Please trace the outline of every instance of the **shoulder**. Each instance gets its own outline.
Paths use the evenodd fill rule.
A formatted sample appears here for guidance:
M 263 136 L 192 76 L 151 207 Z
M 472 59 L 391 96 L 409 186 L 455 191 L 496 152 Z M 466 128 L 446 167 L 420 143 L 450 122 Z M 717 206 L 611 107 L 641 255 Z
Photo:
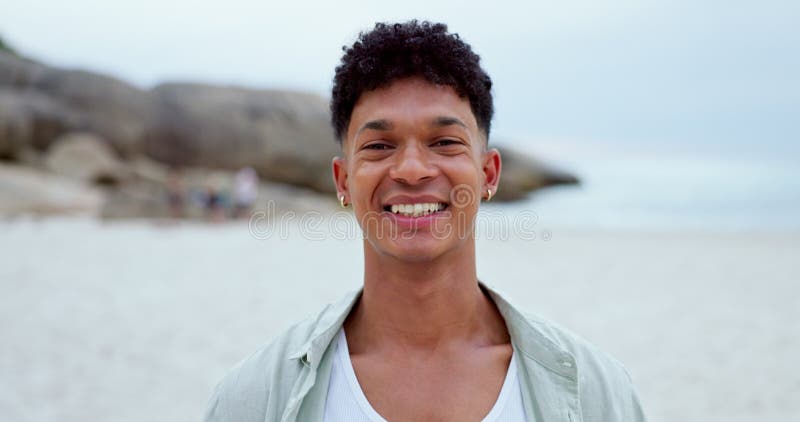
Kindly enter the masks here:
M 341 319 L 341 315 L 353 298 L 352 294 L 336 304 L 327 306 L 318 313 L 290 327 L 233 367 L 215 388 L 208 403 L 205 422 L 239 421 L 246 422 L 279 419 L 285 409 L 297 381 L 307 367 L 301 358 L 311 342 L 319 335 L 320 331 L 334 326 Z
M 561 349 L 567 351 L 574 359 L 577 368 L 581 370 L 579 374 L 581 382 L 596 382 L 607 380 L 614 385 L 613 381 L 624 381 L 629 382 L 628 374 L 624 367 L 618 360 L 575 333 L 552 321 L 528 312 L 522 312 L 529 324 L 549 339 Z
M 500 294 L 484 285 L 485 289 L 491 296 L 503 316 L 516 347 L 529 357 L 532 365 L 546 369 L 548 374 L 553 374 L 571 386 L 566 389 L 574 391 L 577 395 L 584 422 L 597 421 L 645 421 L 637 394 L 626 369 L 621 363 L 579 336 L 551 321 L 537 315 L 519 310 Z
M 302 370 L 303 364 L 298 360 L 289 358 L 292 352 L 308 338 L 313 330 L 313 319 L 309 318 L 289 328 L 251 355 L 234 366 L 216 386 L 209 401 L 205 419 L 207 422 L 238 421 L 263 421 L 274 405 L 286 402 L 292 386 Z
M 605 420 L 645 421 L 637 393 L 628 372 L 622 363 L 580 336 L 553 322 L 534 314 L 522 312 L 528 324 L 548 338 L 559 348 L 567 352 L 573 359 L 577 377 L 580 402 L 585 421 Z

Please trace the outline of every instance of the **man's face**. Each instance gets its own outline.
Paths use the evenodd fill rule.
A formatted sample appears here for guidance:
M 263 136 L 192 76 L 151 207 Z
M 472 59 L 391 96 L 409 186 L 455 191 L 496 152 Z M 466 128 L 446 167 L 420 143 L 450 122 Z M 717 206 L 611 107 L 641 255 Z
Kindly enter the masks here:
M 363 93 L 354 107 L 343 145 L 343 158 L 336 158 L 333 163 L 334 175 L 338 190 L 353 206 L 355 214 L 370 245 L 378 254 L 389 255 L 404 261 L 425 262 L 457 250 L 473 240 L 474 220 L 481 199 L 489 188 L 495 193 L 500 171 L 500 157 L 496 150 L 486 150 L 484 137 L 478 126 L 468 101 L 459 97 L 451 87 L 435 85 L 420 78 L 410 78 L 397 81 L 386 87 Z

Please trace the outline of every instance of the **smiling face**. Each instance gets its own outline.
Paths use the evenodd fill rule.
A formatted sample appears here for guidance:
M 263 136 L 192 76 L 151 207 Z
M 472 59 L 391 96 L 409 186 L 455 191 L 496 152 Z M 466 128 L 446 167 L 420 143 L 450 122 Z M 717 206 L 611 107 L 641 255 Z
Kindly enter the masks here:
M 386 87 L 363 93 L 353 109 L 346 136 L 342 143 L 343 157 L 334 159 L 333 168 L 337 190 L 353 208 L 369 245 L 378 255 L 389 256 L 405 261 L 424 262 L 461 250 L 469 242 L 473 242 L 474 220 L 481 197 L 485 197 L 488 189 L 495 193 L 500 172 L 500 156 L 496 150 L 487 150 L 486 142 L 466 99 L 459 97 L 451 87 L 432 84 L 419 77 L 397 80 Z

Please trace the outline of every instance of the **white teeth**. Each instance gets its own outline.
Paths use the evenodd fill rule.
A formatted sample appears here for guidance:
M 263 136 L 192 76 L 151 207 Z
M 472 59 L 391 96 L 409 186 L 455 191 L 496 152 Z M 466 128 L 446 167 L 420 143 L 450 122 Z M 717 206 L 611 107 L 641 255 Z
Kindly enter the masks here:
M 396 204 L 390 206 L 390 212 L 397 214 L 401 214 L 405 216 L 416 217 L 429 214 L 443 209 L 446 205 L 442 203 L 419 203 L 415 204 Z

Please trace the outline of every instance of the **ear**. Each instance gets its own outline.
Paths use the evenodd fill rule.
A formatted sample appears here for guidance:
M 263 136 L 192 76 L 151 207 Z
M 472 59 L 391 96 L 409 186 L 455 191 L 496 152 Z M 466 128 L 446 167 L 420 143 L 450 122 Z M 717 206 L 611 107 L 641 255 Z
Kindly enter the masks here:
M 502 162 L 500 153 L 496 148 L 491 148 L 484 153 L 483 162 L 483 166 L 484 184 L 483 189 L 484 193 L 487 189 L 491 189 L 493 196 L 498 190 L 502 166 Z
M 349 202 L 348 178 L 345 159 L 339 157 L 335 157 L 332 162 L 332 166 L 333 180 L 335 184 L 337 193 L 337 199 L 343 195 L 345 196 L 345 203 Z

